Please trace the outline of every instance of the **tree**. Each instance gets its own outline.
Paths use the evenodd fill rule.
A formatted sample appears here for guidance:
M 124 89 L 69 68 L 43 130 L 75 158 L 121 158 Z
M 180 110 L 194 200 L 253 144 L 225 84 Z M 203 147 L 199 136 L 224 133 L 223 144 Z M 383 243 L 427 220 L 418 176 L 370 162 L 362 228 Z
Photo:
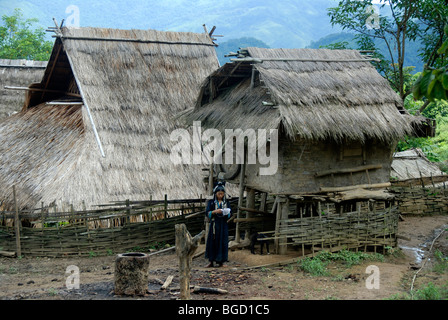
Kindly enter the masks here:
M 33 29 L 33 24 L 39 21 L 36 19 L 24 19 L 21 9 L 15 9 L 12 16 L 2 15 L 2 25 L 0 25 L 0 58 L 7 59 L 21 59 L 45 61 L 49 59 L 53 45 L 51 41 L 45 41 L 45 31 L 41 28 L 37 28 Z
M 384 75 L 403 100 L 413 91 L 405 89 L 405 80 L 404 60 L 407 42 L 416 40 L 418 34 L 418 25 L 414 19 L 419 8 L 418 1 L 414 0 L 390 0 L 384 1 L 379 4 L 380 10 L 384 10 L 389 9 L 389 14 L 385 15 L 380 14 L 373 5 L 371 0 L 341 0 L 336 8 L 328 8 L 331 25 L 340 25 L 343 29 L 347 29 L 357 33 L 364 44 L 372 49 L 373 39 L 381 39 L 385 44 L 387 48 L 388 59 L 380 66 L 384 69 L 385 67 L 390 70 L 382 70 Z
M 337 7 L 328 9 L 331 23 L 339 25 L 356 33 L 358 38 L 358 43 L 362 43 L 367 48 L 376 49 L 373 40 L 380 39 L 385 43 L 387 50 L 387 57 L 381 65 L 376 66 L 383 75 L 388 79 L 392 86 L 400 95 L 403 100 L 412 93 L 412 86 L 407 85 L 405 60 L 406 50 L 406 44 L 412 41 L 417 41 L 421 43 L 420 56 L 429 68 L 439 66 L 443 60 L 443 56 L 437 51 L 446 38 L 444 31 L 445 20 L 448 15 L 448 0 L 382 0 L 379 5 L 380 10 L 376 10 L 371 0 L 341 0 Z M 428 105 L 428 101 L 421 111 Z
M 444 33 L 447 38 L 432 56 L 430 61 L 434 65 L 438 59 L 438 65 L 443 65 L 439 68 L 432 67 L 428 64 L 426 64 L 424 70 L 416 81 L 413 88 L 413 94 L 415 99 L 421 99 L 426 97 L 428 102 L 433 102 L 437 99 L 444 100 L 448 100 L 448 64 L 446 61 L 446 57 L 448 54 L 448 22 L 444 28 Z M 421 107 L 419 112 L 423 111 Z

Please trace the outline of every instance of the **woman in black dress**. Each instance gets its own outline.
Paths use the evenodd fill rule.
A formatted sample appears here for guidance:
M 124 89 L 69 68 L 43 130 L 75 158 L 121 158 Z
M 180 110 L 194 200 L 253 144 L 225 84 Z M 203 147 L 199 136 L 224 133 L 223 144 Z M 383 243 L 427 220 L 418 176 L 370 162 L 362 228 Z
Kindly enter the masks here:
M 228 219 L 231 217 L 230 204 L 226 197 L 224 184 L 218 183 L 214 189 L 214 198 L 207 203 L 206 214 L 210 221 L 210 226 L 206 246 L 205 256 L 210 262 L 209 267 L 213 267 L 215 261 L 220 268 L 224 262 L 228 261 Z

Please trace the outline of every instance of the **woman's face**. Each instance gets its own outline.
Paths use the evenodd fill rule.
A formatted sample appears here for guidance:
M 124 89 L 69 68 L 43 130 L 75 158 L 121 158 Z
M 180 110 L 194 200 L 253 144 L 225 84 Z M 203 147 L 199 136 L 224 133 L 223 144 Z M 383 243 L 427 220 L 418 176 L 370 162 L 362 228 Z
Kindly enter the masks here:
M 216 197 L 218 200 L 222 200 L 225 194 L 224 191 L 219 191 L 216 193 Z

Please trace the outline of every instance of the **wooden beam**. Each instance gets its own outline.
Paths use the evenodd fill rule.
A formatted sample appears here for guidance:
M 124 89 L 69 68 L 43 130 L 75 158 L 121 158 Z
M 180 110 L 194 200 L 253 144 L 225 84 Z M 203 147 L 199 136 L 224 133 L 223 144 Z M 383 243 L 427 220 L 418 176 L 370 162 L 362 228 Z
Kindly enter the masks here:
M 62 48 L 62 44 L 60 44 L 57 52 L 53 63 L 49 72 L 47 80 L 43 89 L 45 90 L 43 91 L 42 90 L 41 101 L 42 101 L 49 83 L 53 73 L 55 67 Z M 58 43 L 57 41 L 56 43 Z
M 265 61 L 273 61 L 286 62 L 290 61 L 307 62 L 367 62 L 371 61 L 380 62 L 382 61 L 379 59 L 374 58 L 356 59 L 311 59 L 289 58 L 265 58 L 261 59 L 257 58 L 238 58 L 236 59 L 229 59 L 232 61 L 253 62 L 257 63 L 261 63 Z
M 379 183 L 375 184 L 370 184 L 358 185 L 339 187 L 320 187 L 320 191 L 323 192 L 336 192 L 352 190 L 357 189 L 377 188 L 386 188 L 391 186 L 391 183 Z
M 77 97 L 81 98 L 81 95 L 79 94 L 61 91 L 60 90 L 56 90 L 37 88 L 20 87 L 14 86 L 4 86 L 5 89 L 12 90 L 16 90 L 33 91 L 40 92 L 44 91 L 50 93 L 57 93 L 69 96 Z
M 266 218 L 264 217 L 254 217 L 250 218 L 238 218 L 234 219 L 234 222 L 257 222 L 266 220 Z
M 254 213 L 269 214 L 269 212 L 257 210 L 258 209 L 243 207 L 238 207 L 239 210 Z
M 209 46 L 216 47 L 217 45 L 213 43 L 197 42 L 193 42 L 171 41 L 148 40 L 137 39 L 121 38 L 113 38 L 91 37 L 83 37 L 67 36 L 63 36 L 64 41 L 68 39 L 71 40 L 96 41 L 101 41 L 122 42 L 145 43 L 165 44 L 170 45 L 184 45 L 205 46 Z M 55 35 L 51 37 L 59 38 L 61 36 Z
M 222 84 L 224 84 L 225 80 L 226 82 L 227 80 L 238 68 L 241 64 L 243 62 L 238 62 L 235 66 L 230 72 L 229 74 L 225 76 L 223 80 L 221 81 L 217 87 L 218 90 L 219 88 Z
M 315 173 L 315 177 L 320 177 L 328 175 L 335 174 L 350 173 L 359 172 L 367 170 L 381 169 L 383 165 L 379 164 L 375 164 L 371 165 L 368 165 L 350 168 L 340 169 L 338 169 L 323 171 L 319 173 Z
M 83 102 L 74 102 L 64 101 L 66 102 L 62 101 L 52 101 L 50 102 L 46 102 L 46 105 L 62 105 L 66 106 L 73 105 L 83 105 Z

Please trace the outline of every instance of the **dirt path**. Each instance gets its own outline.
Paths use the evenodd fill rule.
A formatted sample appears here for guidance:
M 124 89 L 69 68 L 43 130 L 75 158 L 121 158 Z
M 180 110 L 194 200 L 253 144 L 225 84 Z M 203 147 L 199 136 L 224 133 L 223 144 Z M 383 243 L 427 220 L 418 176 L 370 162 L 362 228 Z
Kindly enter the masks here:
M 394 295 L 408 292 L 412 278 L 426 257 L 433 258 L 426 253 L 430 245 L 438 233 L 448 227 L 448 216 L 433 216 L 431 217 L 408 217 L 399 223 L 399 234 L 410 238 L 410 241 L 398 240 L 402 252 L 399 256 L 388 255 L 383 262 L 368 262 L 348 268 L 335 263 L 328 266 L 331 276 L 321 277 L 312 276 L 298 269 L 296 263 L 281 267 L 245 270 L 244 267 L 265 264 L 287 259 L 294 256 L 294 251 L 289 257 L 274 255 L 253 255 L 247 250 L 240 250 L 229 252 L 229 262 L 225 268 L 205 268 L 207 261 L 202 257 L 194 259 L 191 284 L 225 289 L 229 293 L 225 295 L 201 294 L 192 294 L 193 300 L 235 299 L 239 300 L 262 299 L 338 299 L 342 300 L 363 299 L 386 299 Z M 114 255 L 105 257 L 51 259 L 47 258 L 26 258 L 20 259 L 0 258 L 0 299 L 8 300 L 27 299 L 54 300 L 120 300 L 137 298 L 114 296 L 113 289 Z M 177 256 L 172 252 L 151 257 L 148 294 L 137 299 L 159 300 L 178 299 Z M 429 259 L 415 282 L 416 288 L 430 281 L 437 285 L 446 284 L 448 280 L 447 272 L 439 274 L 430 271 L 433 259 Z M 80 290 L 68 290 L 65 283 L 68 276 L 66 270 L 71 264 L 80 268 Z M 379 268 L 380 289 L 366 289 L 366 280 L 372 274 L 365 271 L 370 264 Z M 433 252 L 437 249 L 448 256 L 448 231 L 434 243 Z M 169 275 L 175 275 L 174 279 L 168 290 L 160 290 L 161 284 Z

